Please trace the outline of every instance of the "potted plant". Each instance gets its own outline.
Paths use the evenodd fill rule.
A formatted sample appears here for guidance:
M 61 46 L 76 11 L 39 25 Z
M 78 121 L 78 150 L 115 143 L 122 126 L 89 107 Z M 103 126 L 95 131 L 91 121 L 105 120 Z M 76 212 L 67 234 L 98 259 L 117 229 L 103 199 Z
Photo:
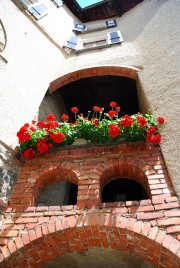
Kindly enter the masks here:
M 113 100 L 110 104 L 110 110 L 107 114 L 104 109 L 97 106 L 93 106 L 93 112 L 89 111 L 86 117 L 79 113 L 78 107 L 73 107 L 71 110 L 75 117 L 75 121 L 72 123 L 69 122 L 69 117 L 66 113 L 61 116 L 61 122 L 59 122 L 54 114 L 50 114 L 46 117 L 46 121 L 32 121 L 31 124 L 26 123 L 20 129 L 17 134 L 21 151 L 26 158 L 32 158 L 38 153 L 44 153 L 49 151 L 49 149 L 69 145 L 76 144 L 77 139 L 85 140 L 85 143 L 101 143 L 119 141 L 131 141 L 129 142 L 142 141 L 151 142 L 157 144 L 161 143 L 161 136 L 159 132 L 160 128 L 158 127 L 164 122 L 164 118 L 160 116 L 156 118 L 151 114 L 147 114 L 143 115 L 139 113 L 131 115 L 126 115 L 119 117 L 120 108 Z

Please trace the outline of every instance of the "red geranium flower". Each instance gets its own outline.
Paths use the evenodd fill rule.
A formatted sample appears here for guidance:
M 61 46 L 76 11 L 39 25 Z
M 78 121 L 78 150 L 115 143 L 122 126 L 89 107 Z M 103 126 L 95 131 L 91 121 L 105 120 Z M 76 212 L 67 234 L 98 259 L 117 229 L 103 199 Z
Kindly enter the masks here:
M 38 121 L 40 122 L 37 122 L 37 127 L 41 128 L 45 128 L 46 127 L 46 123 L 42 121 Z
M 47 149 L 49 148 L 47 144 L 43 142 L 39 142 L 37 145 L 37 148 L 40 153 L 43 153 L 49 150 Z
M 94 126 L 98 127 L 100 123 L 98 119 L 95 119 L 94 122 Z
M 53 114 L 49 114 L 46 118 L 47 121 L 54 121 L 56 118 L 57 117 Z
M 156 130 L 155 126 L 152 126 L 148 128 L 147 131 L 148 134 L 153 134 L 157 131 Z
M 34 127 L 30 127 L 30 131 L 35 132 L 36 132 L 36 129 Z
M 117 105 L 117 103 L 113 101 L 112 102 L 111 101 L 109 105 L 111 106 L 109 107 L 116 107 Z
M 79 112 L 77 111 L 79 111 L 77 107 L 72 107 L 71 110 L 71 112 L 75 113 L 75 114 Z
M 30 125 L 27 123 L 25 123 L 23 127 L 22 126 L 20 130 L 25 131 L 27 131 Z
M 64 141 L 65 137 L 64 133 L 60 132 L 56 133 L 54 133 L 50 134 L 50 138 L 57 143 L 62 143 Z
M 157 121 L 160 125 L 161 124 L 165 122 L 165 119 L 162 117 L 160 115 L 157 119 Z
M 110 115 L 108 116 L 112 118 L 117 114 L 116 111 L 111 110 L 112 111 L 109 111 L 108 115 Z
M 38 141 L 39 144 L 41 142 L 46 143 L 48 139 L 48 136 L 45 136 L 43 139 L 39 138 Z
M 94 106 L 93 109 L 93 111 L 98 112 L 102 111 L 101 110 L 101 108 L 97 106 Z
M 35 151 L 31 148 L 29 149 L 28 149 L 24 152 L 24 156 L 28 159 L 33 158 L 35 155 Z
M 133 121 L 129 115 L 124 115 L 126 116 L 123 116 L 121 121 L 119 123 L 121 126 L 126 127 L 127 127 L 133 124 Z
M 61 118 L 63 121 L 67 121 L 69 118 L 70 117 L 66 114 L 63 114 L 61 117 Z
M 18 133 L 17 131 L 17 136 L 19 140 L 19 142 L 25 142 L 30 140 L 31 138 L 31 137 L 28 131 L 25 131 L 21 129 Z
M 138 123 L 140 127 L 141 128 L 145 128 L 146 123 L 147 125 L 147 120 L 142 116 L 138 116 L 136 117 L 138 122 Z
M 117 113 L 121 110 L 121 107 L 120 106 L 116 106 L 115 109 Z
M 151 134 L 147 134 L 146 137 L 146 142 L 150 143 L 152 140 L 151 141 L 152 135 Z
M 110 124 L 109 127 L 109 135 L 114 138 L 115 137 L 119 136 L 120 132 L 120 128 L 115 124 Z
M 46 124 L 45 128 L 48 129 L 53 129 L 59 126 L 59 123 L 56 121 L 50 121 Z
M 161 135 L 159 134 L 154 135 L 156 136 L 152 136 L 151 141 L 157 144 L 159 144 L 161 141 Z

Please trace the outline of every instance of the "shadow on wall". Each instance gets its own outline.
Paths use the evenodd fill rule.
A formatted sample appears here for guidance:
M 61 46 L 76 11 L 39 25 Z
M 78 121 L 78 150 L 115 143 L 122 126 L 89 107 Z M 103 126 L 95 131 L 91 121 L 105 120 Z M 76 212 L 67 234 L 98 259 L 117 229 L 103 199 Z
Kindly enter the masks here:
M 61 95 L 61 94 L 58 93 L 60 92 L 56 92 L 52 95 L 45 95 L 39 107 L 39 110 L 37 115 L 37 119 L 38 121 L 42 120 L 46 120 L 46 117 L 47 115 L 52 113 L 56 115 L 56 119 L 57 118 L 59 122 L 61 117 L 61 116 L 63 113 L 67 113 L 67 110 L 66 105 Z
M 125 40 L 129 42 L 131 42 L 135 40 L 144 30 L 156 14 L 159 8 L 161 8 L 167 1 L 162 0 L 158 0 L 154 1 L 148 0 L 149 1 L 144 1 L 131 10 L 126 13 L 120 18 L 120 22 L 122 34 Z M 128 39 L 126 38 L 127 34 L 128 32 Z
M 57 267 L 65 268 L 69 267 L 70 268 L 83 268 L 81 267 L 91 268 L 93 267 L 100 268 L 104 267 L 109 268 L 130 268 L 128 267 L 135 268 L 154 268 L 154 266 L 136 256 L 135 256 L 115 250 L 96 248 L 92 249 L 88 249 L 84 254 L 74 253 L 61 256 L 51 261 L 42 267 L 45 268 L 59 268 Z

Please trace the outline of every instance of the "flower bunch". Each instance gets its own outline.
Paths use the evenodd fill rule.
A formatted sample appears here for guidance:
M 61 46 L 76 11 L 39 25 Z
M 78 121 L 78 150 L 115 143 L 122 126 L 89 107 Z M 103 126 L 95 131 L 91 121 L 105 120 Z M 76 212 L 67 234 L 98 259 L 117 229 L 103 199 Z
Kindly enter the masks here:
M 150 114 L 141 115 L 143 114 L 125 115 L 119 118 L 119 113 L 121 109 L 114 100 L 109 104 L 111 108 L 108 113 L 104 113 L 104 108 L 97 106 L 93 107 L 92 111 L 89 111 L 86 117 L 82 114 L 78 114 L 79 111 L 77 107 L 71 108 L 71 112 L 74 114 L 75 120 L 72 124 L 68 122 L 69 118 L 68 114 L 62 114 L 61 118 L 61 122 L 59 122 L 54 114 L 50 114 L 46 117 L 46 121 L 32 121 L 31 124 L 25 123 L 17 133 L 21 150 L 23 154 L 26 158 L 33 158 L 37 152 L 42 153 L 48 152 L 51 148 L 63 145 L 71 145 L 77 138 L 82 138 L 91 143 L 101 143 L 115 141 L 142 141 L 151 142 L 157 144 L 161 143 L 161 136 L 159 133 L 159 126 L 165 122 L 163 117 L 156 118 Z

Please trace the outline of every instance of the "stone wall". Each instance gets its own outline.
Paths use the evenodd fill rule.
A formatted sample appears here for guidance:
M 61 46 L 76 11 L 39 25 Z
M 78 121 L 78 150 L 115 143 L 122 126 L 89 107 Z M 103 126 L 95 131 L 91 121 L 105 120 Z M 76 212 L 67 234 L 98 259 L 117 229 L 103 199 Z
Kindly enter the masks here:
M 22 164 L 18 159 L 18 151 L 16 152 L 13 150 L 8 146 L 1 141 L 0 142 L 0 207 L 2 207 L 2 208 L 6 206 L 9 199 L 10 198 L 13 187 L 16 182 L 18 175 L 19 168 L 20 168 Z

